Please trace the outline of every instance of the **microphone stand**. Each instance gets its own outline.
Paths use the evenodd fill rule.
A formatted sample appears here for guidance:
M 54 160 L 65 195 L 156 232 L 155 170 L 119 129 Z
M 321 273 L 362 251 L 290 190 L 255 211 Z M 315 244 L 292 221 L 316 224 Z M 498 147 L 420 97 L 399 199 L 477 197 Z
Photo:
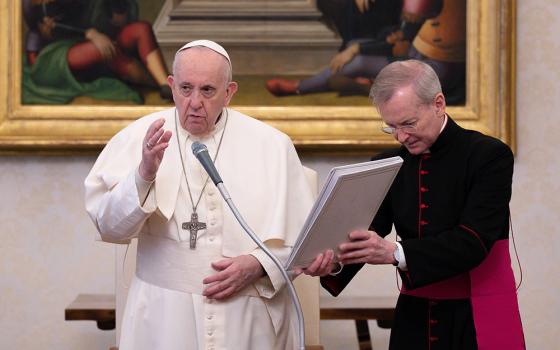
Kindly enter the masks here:
M 246 232 L 261 250 L 262 249 L 265 253 L 274 263 L 281 273 L 288 287 L 289 293 L 297 313 L 299 342 L 299 350 L 305 350 L 304 335 L 304 322 L 302 309 L 293 284 L 282 264 L 279 259 L 275 256 L 273 254 L 255 234 L 245 221 L 234 204 L 222 181 L 216 184 L 216 185 L 224 199 L 230 208 L 239 223 Z

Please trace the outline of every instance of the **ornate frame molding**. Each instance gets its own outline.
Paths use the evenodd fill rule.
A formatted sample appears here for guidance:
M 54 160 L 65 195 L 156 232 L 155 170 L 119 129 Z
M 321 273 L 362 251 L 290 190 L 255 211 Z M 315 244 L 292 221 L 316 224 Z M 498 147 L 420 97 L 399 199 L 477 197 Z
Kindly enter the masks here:
M 21 104 L 22 39 L 21 34 L 22 21 L 20 0 L 1 2 L 0 7 L 0 154 L 76 154 L 99 151 L 111 136 L 131 121 L 143 115 L 159 110 L 164 107 L 94 105 L 90 106 L 42 106 Z M 515 147 L 515 1 L 505 0 L 468 1 L 467 20 L 468 37 L 467 52 L 467 100 L 464 106 L 448 108 L 449 113 L 462 125 L 494 136 Z M 268 123 L 286 132 L 292 139 L 300 151 L 318 153 L 352 152 L 363 153 L 394 146 L 396 142 L 390 137 L 382 134 L 379 129 L 380 121 L 379 116 L 373 107 L 332 106 L 289 106 L 273 107 L 254 105 L 234 108 Z

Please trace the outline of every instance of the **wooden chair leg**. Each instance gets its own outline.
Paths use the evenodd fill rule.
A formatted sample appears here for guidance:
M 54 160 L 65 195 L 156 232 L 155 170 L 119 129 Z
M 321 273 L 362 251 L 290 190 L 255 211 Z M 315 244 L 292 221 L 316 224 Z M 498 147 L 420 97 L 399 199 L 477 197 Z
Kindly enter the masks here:
M 386 320 L 378 319 L 377 321 L 377 325 L 381 328 L 386 329 L 390 329 L 393 327 L 394 321 L 395 320 Z
M 359 347 L 360 350 L 372 350 L 372 346 L 370 334 L 367 320 L 355 320 L 355 323 L 358 337 Z

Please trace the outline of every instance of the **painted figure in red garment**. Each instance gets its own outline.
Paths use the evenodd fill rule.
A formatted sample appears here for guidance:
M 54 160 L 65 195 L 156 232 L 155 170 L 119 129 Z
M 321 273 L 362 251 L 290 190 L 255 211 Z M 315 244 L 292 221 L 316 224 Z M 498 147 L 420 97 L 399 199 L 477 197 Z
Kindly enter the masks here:
M 114 78 L 135 84 L 158 87 L 162 98 L 171 99 L 171 93 L 166 81 L 168 73 L 150 23 L 143 21 L 137 21 L 138 6 L 134 0 L 23 0 L 24 17 L 29 28 L 26 43 L 26 55 L 27 61 L 32 70 L 32 82 L 39 87 L 49 87 L 49 80 L 59 83 L 60 79 L 49 74 L 40 73 L 34 66 L 38 64 L 60 71 L 55 74 L 71 74 L 66 85 L 70 85 L 91 82 L 103 77 Z M 64 60 L 68 66 L 61 67 L 59 60 Z M 110 93 L 108 97 L 118 99 L 115 94 Z M 80 91 L 76 91 L 76 95 L 80 95 Z

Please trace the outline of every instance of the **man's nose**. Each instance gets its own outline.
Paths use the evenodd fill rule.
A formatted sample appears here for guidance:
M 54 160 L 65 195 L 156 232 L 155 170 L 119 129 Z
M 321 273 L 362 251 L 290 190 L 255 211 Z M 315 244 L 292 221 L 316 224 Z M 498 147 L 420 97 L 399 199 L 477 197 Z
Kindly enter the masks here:
M 199 91 L 195 89 L 191 94 L 190 99 L 190 104 L 193 109 L 197 109 L 202 107 L 203 103 L 203 98 L 200 92 L 201 91 Z
M 401 142 L 401 144 L 405 142 L 409 136 L 409 134 L 404 131 L 400 129 L 396 129 L 395 132 L 395 137 L 400 144 Z

